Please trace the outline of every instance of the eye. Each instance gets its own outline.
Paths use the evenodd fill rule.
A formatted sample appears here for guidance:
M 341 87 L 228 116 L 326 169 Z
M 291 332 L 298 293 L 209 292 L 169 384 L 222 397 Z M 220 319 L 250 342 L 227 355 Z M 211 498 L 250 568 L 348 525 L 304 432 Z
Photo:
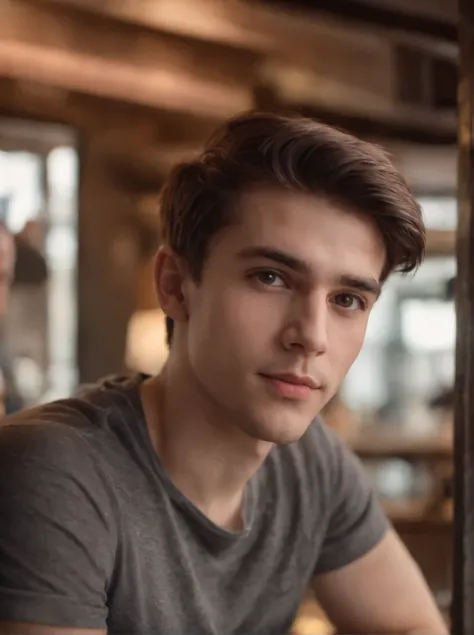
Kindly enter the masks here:
M 266 286 L 277 287 L 286 287 L 285 283 L 280 275 L 274 271 L 270 270 L 261 270 L 254 273 L 255 278 L 262 284 Z
M 335 304 L 340 307 L 349 311 L 366 310 L 366 303 L 362 297 L 349 293 L 339 293 L 335 298 Z

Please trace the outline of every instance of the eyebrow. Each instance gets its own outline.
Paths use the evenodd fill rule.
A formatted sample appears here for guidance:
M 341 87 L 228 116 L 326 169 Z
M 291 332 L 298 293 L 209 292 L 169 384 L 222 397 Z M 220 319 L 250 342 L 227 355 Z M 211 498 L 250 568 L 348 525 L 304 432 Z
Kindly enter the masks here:
M 290 254 L 272 248 L 261 246 L 257 246 L 253 247 L 247 247 L 238 252 L 238 257 L 246 259 L 257 258 L 264 258 L 276 262 L 296 271 L 302 273 L 311 273 L 312 269 L 309 263 Z
M 369 293 L 373 295 L 377 298 L 380 296 L 382 289 L 382 284 L 375 279 L 371 278 L 367 278 L 355 276 L 350 276 L 344 275 L 339 278 L 342 285 L 346 286 L 355 290 Z
M 273 248 L 262 246 L 246 247 L 237 253 L 238 257 L 243 259 L 262 258 L 281 264 L 299 273 L 310 275 L 313 271 L 313 267 L 306 261 L 287 253 Z M 351 275 L 341 275 L 338 280 L 341 285 L 363 292 L 370 293 L 377 298 L 381 295 L 382 285 L 374 278 L 368 278 Z

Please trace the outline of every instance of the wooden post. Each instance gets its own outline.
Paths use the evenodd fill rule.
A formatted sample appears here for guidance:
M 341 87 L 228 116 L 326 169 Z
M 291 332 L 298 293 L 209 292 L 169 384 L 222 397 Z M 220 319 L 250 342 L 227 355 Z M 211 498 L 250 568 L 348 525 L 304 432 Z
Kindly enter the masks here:
M 81 178 L 79 216 L 78 301 L 78 362 L 80 382 L 92 382 L 103 376 L 123 370 L 125 355 L 125 341 L 128 322 L 137 305 L 137 285 L 140 261 L 138 239 L 133 228 L 133 199 L 110 170 L 110 159 L 116 136 L 105 130 L 91 132 L 84 141 L 81 151 Z
M 474 105 L 474 3 L 470 0 L 459 0 L 460 73 L 459 94 L 459 215 L 457 241 L 458 269 L 456 296 L 457 328 L 455 393 L 455 433 L 454 464 L 455 468 L 454 489 L 455 508 L 454 517 L 454 566 L 452 624 L 452 633 L 458 635 L 474 633 L 474 178 L 474 132 L 473 127 Z

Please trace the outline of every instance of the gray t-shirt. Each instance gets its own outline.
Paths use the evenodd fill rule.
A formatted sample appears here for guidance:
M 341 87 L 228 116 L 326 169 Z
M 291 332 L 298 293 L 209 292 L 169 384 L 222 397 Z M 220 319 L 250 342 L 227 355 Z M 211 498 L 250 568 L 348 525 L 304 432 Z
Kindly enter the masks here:
M 341 567 L 364 555 L 380 541 L 389 525 L 366 481 L 358 461 L 320 420 L 315 420 L 301 440 L 293 444 L 274 448 L 248 485 L 245 500 L 245 527 L 241 533 L 231 533 L 213 524 L 171 484 L 151 444 L 137 388 L 143 376 L 129 378 L 110 378 L 82 392 L 80 397 L 52 403 L 6 418 L 0 429 L 0 619 L 65 627 L 108 628 L 109 634 L 172 635 L 272 635 L 288 633 L 306 586 L 314 575 Z

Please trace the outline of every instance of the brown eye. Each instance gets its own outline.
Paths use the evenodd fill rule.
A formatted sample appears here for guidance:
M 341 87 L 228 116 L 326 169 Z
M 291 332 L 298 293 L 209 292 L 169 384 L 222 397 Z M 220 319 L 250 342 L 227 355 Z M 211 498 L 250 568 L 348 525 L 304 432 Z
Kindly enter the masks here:
M 270 286 L 275 287 L 285 286 L 285 285 L 281 277 L 276 272 L 269 270 L 263 270 L 256 273 L 256 277 L 258 281 L 266 286 Z
M 335 299 L 335 303 L 342 308 L 348 310 L 352 311 L 365 308 L 364 307 L 362 300 L 356 296 L 352 294 L 347 293 L 343 293 L 338 295 Z

